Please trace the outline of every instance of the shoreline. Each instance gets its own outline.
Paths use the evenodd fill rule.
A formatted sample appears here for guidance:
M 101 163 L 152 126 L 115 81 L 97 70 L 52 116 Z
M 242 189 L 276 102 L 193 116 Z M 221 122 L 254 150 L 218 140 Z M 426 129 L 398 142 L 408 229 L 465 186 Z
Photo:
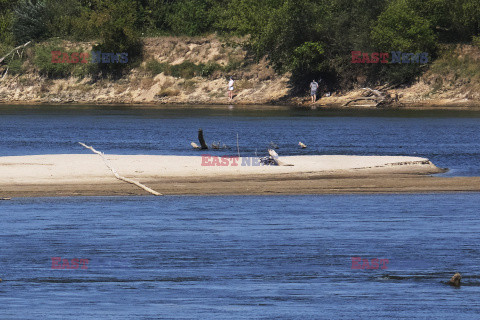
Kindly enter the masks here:
M 480 192 L 480 177 L 450 177 L 452 178 L 412 175 L 388 175 L 366 176 L 362 175 L 341 177 L 337 175 L 328 177 L 313 177 L 309 176 L 284 178 L 280 176 L 273 176 L 268 179 L 256 178 L 258 179 L 231 181 L 208 179 L 176 179 L 150 180 L 142 182 L 166 196 L 171 195 L 202 196 L 243 195 L 313 195 L 348 194 L 440 193 L 475 192 Z M 1 198 L 54 197 L 101 196 L 152 196 L 145 191 L 129 184 L 114 181 L 98 183 L 57 184 L 1 184 Z
M 181 107 L 198 108 L 206 107 L 211 108 L 222 108 L 232 106 L 236 108 L 249 109 L 253 110 L 258 109 L 264 110 L 285 109 L 293 109 L 291 108 L 303 109 L 340 111 L 375 110 L 383 111 L 404 110 L 441 110 L 476 111 L 480 111 L 480 101 L 459 101 L 455 100 L 447 101 L 441 99 L 417 102 L 405 102 L 401 105 L 388 107 L 358 106 L 343 106 L 343 103 L 318 100 L 315 104 L 307 103 L 300 103 L 294 99 L 282 101 L 242 101 L 224 102 L 215 101 L 209 102 L 201 101 L 185 102 L 181 101 L 175 102 L 120 102 L 116 101 L 108 102 L 89 102 L 85 101 L 79 102 L 65 102 L 61 103 L 57 102 L 39 101 L 0 101 L 0 106 L 77 106 L 81 107 L 86 106 L 99 106 L 124 107 L 157 108 L 157 109 Z
M 425 158 L 400 156 L 288 156 L 279 159 L 290 166 L 264 166 L 243 164 L 248 158 L 237 159 L 237 165 L 219 166 L 206 166 L 200 156 L 105 155 L 107 161 L 119 174 L 139 182 L 164 195 L 267 195 L 324 194 L 389 193 L 456 192 L 480 192 L 480 177 L 436 177 L 431 174 L 445 172 Z M 72 154 L 68 155 L 47 155 L 0 157 L 0 198 L 74 196 L 116 196 L 147 195 L 148 193 L 134 185 L 116 179 L 100 157 L 94 154 Z

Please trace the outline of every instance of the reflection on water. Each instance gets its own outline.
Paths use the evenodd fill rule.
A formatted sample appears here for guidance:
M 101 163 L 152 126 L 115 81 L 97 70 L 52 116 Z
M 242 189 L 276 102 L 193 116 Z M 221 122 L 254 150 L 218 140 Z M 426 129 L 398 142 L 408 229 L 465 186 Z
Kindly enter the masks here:
M 473 319 L 479 314 L 480 274 L 480 233 L 478 209 L 480 193 L 460 194 L 282 196 L 274 197 L 193 197 L 59 198 L 17 199 L 0 203 L 2 234 L 0 238 L 0 301 L 2 319 L 61 319 L 75 317 L 86 319 L 351 319 L 367 317 L 401 319 Z M 53 270 L 51 257 L 89 259 L 88 270 Z M 389 259 L 388 269 L 352 270 L 351 257 Z M 444 284 L 456 272 L 462 273 L 464 285 L 457 289 Z
M 230 146 L 230 150 L 209 150 L 214 154 L 236 154 L 236 138 L 238 132 L 241 155 L 248 156 L 263 155 L 272 141 L 279 146 L 278 155 L 344 154 L 363 155 L 402 155 L 427 157 L 440 167 L 446 167 L 451 170 L 445 175 L 480 175 L 479 147 L 480 135 L 480 111 L 465 111 L 353 110 L 335 111 L 272 107 L 265 106 L 243 108 L 236 106 L 190 107 L 174 106 L 158 108 L 152 107 L 103 106 L 0 106 L 0 156 L 13 155 L 75 153 L 89 153 L 76 142 L 82 141 L 106 153 L 129 154 L 154 154 L 199 155 L 199 151 L 193 150 L 190 145 L 191 140 L 197 142 L 197 130 L 202 127 L 208 144 L 217 141 Z M 305 143 L 309 148 L 300 149 L 297 141 Z

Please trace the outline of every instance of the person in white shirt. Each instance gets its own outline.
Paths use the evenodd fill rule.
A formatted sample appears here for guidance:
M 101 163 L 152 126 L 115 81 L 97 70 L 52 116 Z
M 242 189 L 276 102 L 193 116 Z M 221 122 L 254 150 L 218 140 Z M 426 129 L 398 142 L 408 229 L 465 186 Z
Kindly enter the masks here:
M 231 76 L 228 84 L 228 92 L 229 100 L 233 100 L 234 81 L 232 78 Z
M 315 103 L 316 101 L 317 90 L 319 86 L 319 84 L 314 80 L 312 80 L 311 84 L 310 82 L 311 95 L 312 103 Z

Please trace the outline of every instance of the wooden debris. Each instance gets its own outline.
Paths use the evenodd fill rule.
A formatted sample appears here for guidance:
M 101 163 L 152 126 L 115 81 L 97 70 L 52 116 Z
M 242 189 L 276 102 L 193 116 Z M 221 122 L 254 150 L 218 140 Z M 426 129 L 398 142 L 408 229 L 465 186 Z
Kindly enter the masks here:
M 199 148 L 203 150 L 208 149 L 208 147 L 204 139 L 203 132 L 202 128 L 201 130 L 200 128 L 198 131 L 198 139 L 200 143 L 201 147 L 202 148 Z
M 278 155 L 273 149 L 269 149 L 268 152 L 271 158 L 274 162 L 276 165 L 281 166 L 293 166 L 292 164 L 288 164 L 280 160 Z
M 79 142 L 79 144 L 97 154 L 100 155 L 105 164 L 115 176 L 116 178 L 125 182 L 133 184 L 156 196 L 161 196 L 162 194 L 138 182 L 133 180 L 119 175 L 114 168 L 110 166 L 110 165 L 107 161 L 103 153 L 96 150 L 92 147 Z
M 0 64 L 2 64 L 5 59 L 10 55 L 15 53 L 16 51 L 21 57 L 21 55 L 18 51 L 19 49 L 24 48 L 32 42 L 30 41 L 28 41 L 28 42 L 13 49 L 3 57 L 1 58 L 0 59 Z
M 461 283 L 460 283 L 462 278 L 460 273 L 455 273 L 449 281 L 448 284 L 457 287 L 459 287 Z
M 397 93 L 393 96 L 384 91 L 377 90 L 369 88 L 361 88 L 365 90 L 362 94 L 363 97 L 356 98 L 347 102 L 342 106 L 347 106 L 351 103 L 359 101 L 372 101 L 366 106 L 375 107 L 382 107 L 391 106 L 399 103 L 399 97 Z

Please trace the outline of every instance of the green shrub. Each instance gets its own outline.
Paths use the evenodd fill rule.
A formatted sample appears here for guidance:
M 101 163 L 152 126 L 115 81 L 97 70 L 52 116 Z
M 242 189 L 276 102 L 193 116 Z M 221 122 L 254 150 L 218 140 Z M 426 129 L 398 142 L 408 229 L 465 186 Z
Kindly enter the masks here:
M 17 58 L 12 60 L 7 64 L 9 69 L 8 70 L 9 74 L 14 75 L 21 74 L 23 70 L 22 65 L 23 67 L 23 59 Z
M 0 14 L 0 47 L 2 44 L 7 45 L 13 45 L 14 42 L 13 37 L 12 30 L 13 16 L 12 12 L 8 11 Z
M 480 48 L 480 35 L 478 36 L 473 36 L 472 40 L 472 44 L 477 47 Z
M 152 59 L 146 62 L 145 70 L 150 74 L 154 76 L 163 72 L 167 69 L 168 65 L 169 64 L 157 62 L 159 61 Z
M 36 68 L 41 75 L 51 78 L 62 78 L 72 76 L 82 77 L 96 72 L 96 65 L 89 63 L 52 63 L 52 51 L 59 51 L 68 53 L 70 57 L 72 52 L 83 52 L 83 49 L 74 49 L 66 50 L 58 39 L 40 44 L 37 44 L 34 48 L 34 56 L 33 61 Z
M 134 26 L 137 19 L 137 12 L 131 8 L 132 3 L 128 0 L 110 0 L 106 1 L 94 0 L 99 10 L 91 15 L 92 23 L 97 28 L 101 42 L 96 46 L 93 47 L 93 51 L 97 51 L 115 53 L 128 53 L 128 63 L 100 63 L 96 65 L 101 74 L 117 78 L 122 76 L 125 72 L 138 65 L 142 61 L 143 48 L 143 44 L 139 36 L 138 29 Z
M 196 64 L 190 61 L 185 61 L 181 64 L 173 65 L 166 63 L 161 63 L 153 59 L 146 62 L 145 70 L 149 73 L 154 76 L 163 72 L 166 75 L 175 77 L 179 78 L 190 79 L 197 76 L 204 77 L 208 77 L 212 75 L 216 70 L 222 70 L 222 68 L 219 64 L 211 62 L 204 64 Z

